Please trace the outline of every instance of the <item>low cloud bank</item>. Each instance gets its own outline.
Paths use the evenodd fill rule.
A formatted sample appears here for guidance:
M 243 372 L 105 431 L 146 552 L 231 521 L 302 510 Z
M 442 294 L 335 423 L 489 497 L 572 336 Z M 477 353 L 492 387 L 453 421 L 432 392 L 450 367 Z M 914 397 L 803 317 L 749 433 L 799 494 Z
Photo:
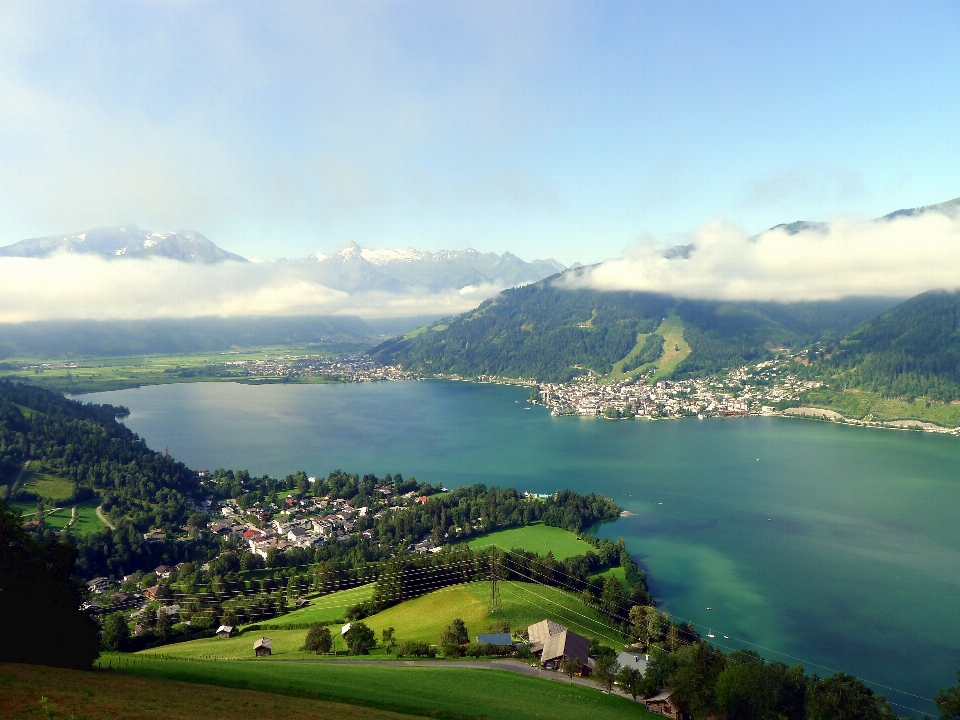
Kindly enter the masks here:
M 797 228 L 779 227 L 751 237 L 736 226 L 718 220 L 704 226 L 691 238 L 694 246 L 687 257 L 668 258 L 649 243 L 642 243 L 628 251 L 626 257 L 588 268 L 579 274 L 567 273 L 557 283 L 564 287 L 659 292 L 696 299 L 779 301 L 832 300 L 852 296 L 909 296 L 933 289 L 955 290 L 960 287 L 960 214 L 926 213 L 865 222 L 840 220 Z
M 370 291 L 350 294 L 324 286 L 311 279 L 308 272 L 275 264 L 226 263 L 215 265 L 193 265 L 165 259 L 109 261 L 88 256 L 62 255 L 44 259 L 0 257 L 0 323 L 62 319 L 88 319 L 109 320 L 244 316 L 349 315 L 372 319 L 460 313 L 472 308 L 503 289 L 491 284 L 435 293 L 426 290 L 401 293 Z

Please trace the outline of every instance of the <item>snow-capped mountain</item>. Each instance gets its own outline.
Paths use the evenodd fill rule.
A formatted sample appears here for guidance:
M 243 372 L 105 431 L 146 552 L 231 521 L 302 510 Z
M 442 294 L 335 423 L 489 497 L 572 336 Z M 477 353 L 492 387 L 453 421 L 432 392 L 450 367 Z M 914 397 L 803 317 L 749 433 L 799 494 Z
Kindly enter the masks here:
M 166 234 L 143 231 L 135 226 L 129 225 L 116 228 L 98 228 L 82 233 L 46 237 L 25 240 L 0 248 L 0 256 L 42 258 L 58 253 L 92 254 L 107 258 L 134 258 L 163 257 L 188 262 L 212 263 L 229 260 L 245 262 L 245 258 L 220 248 L 201 234 L 185 230 Z
M 500 255 L 473 250 L 428 252 L 414 249 L 364 248 L 353 242 L 348 242 L 332 255 L 319 252 L 297 260 L 253 261 L 267 273 L 271 267 L 310 282 L 349 293 L 365 291 L 403 293 L 426 290 L 432 292 L 478 287 L 499 289 L 538 281 L 566 269 L 564 265 L 552 259 L 527 262 L 509 252 Z M 58 254 L 85 254 L 111 259 L 141 259 L 159 257 L 186 262 L 215 263 L 225 261 L 248 262 L 246 258 L 222 249 L 199 233 L 186 230 L 170 233 L 148 232 L 129 225 L 117 228 L 97 228 L 86 232 L 25 240 L 0 248 L 0 256 L 43 258 Z
M 299 262 L 310 268 L 322 284 L 351 293 L 363 289 L 371 289 L 398 292 L 411 289 L 421 288 L 436 292 L 450 289 L 458 290 L 470 286 L 494 285 L 503 288 L 537 281 L 566 269 L 565 265 L 551 259 L 527 262 L 509 252 L 499 255 L 495 253 L 481 253 L 475 250 L 427 252 L 414 249 L 374 249 L 364 248 L 350 241 L 330 256 L 318 251 Z

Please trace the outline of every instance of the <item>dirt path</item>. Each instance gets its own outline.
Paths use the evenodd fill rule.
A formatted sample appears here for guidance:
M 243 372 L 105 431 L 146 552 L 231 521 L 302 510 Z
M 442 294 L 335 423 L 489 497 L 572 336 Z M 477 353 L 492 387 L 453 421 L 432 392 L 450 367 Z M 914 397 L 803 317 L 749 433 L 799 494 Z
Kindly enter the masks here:
M 108 527 L 112 530 L 115 530 L 115 528 L 112 524 L 103 514 L 101 510 L 101 506 L 96 507 L 96 514 L 99 519 Z
M 424 667 L 438 669 L 450 668 L 454 669 L 458 668 L 507 671 L 551 681 L 578 685 L 600 690 L 596 682 L 575 676 L 572 680 L 560 672 L 545 670 L 538 665 L 533 667 L 530 663 L 509 659 L 447 661 L 370 660 L 340 660 L 326 659 L 324 660 L 294 660 L 281 662 L 308 663 L 335 663 L 355 665 L 381 665 L 413 667 Z M 614 688 L 611 694 L 617 695 L 633 701 L 631 696 Z

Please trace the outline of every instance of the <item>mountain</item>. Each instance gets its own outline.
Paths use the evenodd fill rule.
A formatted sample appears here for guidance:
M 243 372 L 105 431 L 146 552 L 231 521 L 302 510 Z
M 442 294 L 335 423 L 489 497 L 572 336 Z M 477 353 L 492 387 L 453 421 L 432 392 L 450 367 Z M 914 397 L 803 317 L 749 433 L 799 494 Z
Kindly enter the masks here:
M 132 225 L 115 228 L 97 228 L 84 233 L 28 239 L 0 248 L 0 256 L 38 258 L 47 257 L 56 253 L 90 254 L 106 258 L 141 258 L 160 257 L 189 262 L 215 263 L 227 260 L 245 262 L 245 258 L 220 248 L 201 234 L 185 230 L 166 234 L 143 231 Z
M 832 302 L 778 303 L 685 300 L 654 293 L 558 289 L 552 277 L 534 284 L 507 290 L 473 310 L 432 324 L 401 337 L 380 344 L 369 352 L 384 362 L 401 364 L 407 369 L 424 372 L 535 378 L 544 381 L 565 381 L 590 369 L 608 375 L 616 364 L 646 356 L 646 364 L 669 356 L 674 376 L 701 375 L 771 356 L 773 347 L 803 347 L 821 338 L 841 338 L 863 321 L 892 306 L 897 301 L 886 298 L 856 298 Z M 652 352 L 645 342 L 654 333 L 662 338 Z
M 813 369 L 824 376 L 832 378 L 831 386 L 861 388 L 884 396 L 911 399 L 922 397 L 948 402 L 960 398 L 960 293 L 933 291 L 914 297 L 866 321 L 832 347 Z
M 493 252 L 481 253 L 475 250 L 427 252 L 414 249 L 368 249 L 349 241 L 333 255 L 315 253 L 302 260 L 280 261 L 307 269 L 311 276 L 325 286 L 351 293 L 363 290 L 377 290 L 389 292 L 404 292 L 420 289 L 436 292 L 488 285 L 500 288 L 532 283 L 566 269 L 564 265 L 552 259 L 527 262 L 509 252 L 499 255 Z

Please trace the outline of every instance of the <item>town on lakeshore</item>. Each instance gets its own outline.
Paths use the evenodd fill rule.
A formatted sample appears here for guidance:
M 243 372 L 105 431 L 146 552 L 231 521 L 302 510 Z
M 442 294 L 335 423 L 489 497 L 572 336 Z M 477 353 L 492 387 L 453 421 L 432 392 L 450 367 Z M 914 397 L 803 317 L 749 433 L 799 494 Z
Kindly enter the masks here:
M 430 378 L 528 386 L 533 388 L 528 402 L 549 408 L 554 416 L 584 416 L 615 420 L 644 420 L 721 417 L 772 416 L 799 417 L 869 427 L 960 435 L 960 428 L 951 428 L 917 420 L 879 420 L 848 418 L 832 410 L 801 406 L 803 392 L 823 387 L 822 381 L 801 378 L 789 370 L 791 362 L 804 358 L 803 354 L 764 361 L 738 367 L 722 374 L 682 380 L 654 380 L 650 376 L 608 381 L 589 370 L 569 382 L 555 383 L 488 375 L 469 378 L 451 374 L 427 375 L 405 371 L 402 367 L 383 365 L 367 355 L 360 353 L 337 357 L 289 356 L 267 359 L 227 361 L 220 364 L 226 374 L 237 377 L 307 382 L 318 380 L 353 383 L 410 380 Z

